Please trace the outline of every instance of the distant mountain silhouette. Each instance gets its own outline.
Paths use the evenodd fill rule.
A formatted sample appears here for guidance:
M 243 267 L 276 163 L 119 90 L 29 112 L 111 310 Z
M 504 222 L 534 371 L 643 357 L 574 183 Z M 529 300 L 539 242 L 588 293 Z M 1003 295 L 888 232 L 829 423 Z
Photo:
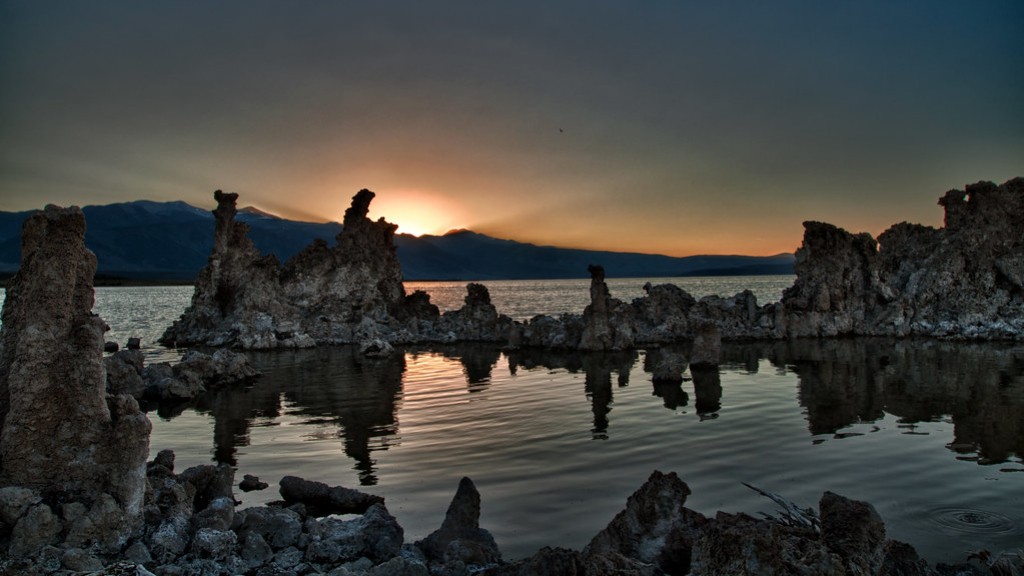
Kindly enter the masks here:
M 587 264 L 601 263 L 611 277 L 655 277 L 712 275 L 790 274 L 793 270 L 793 254 L 764 257 L 738 256 L 695 256 L 679 258 L 658 255 L 557 248 L 494 238 L 467 230 L 457 230 L 441 236 L 396 236 L 396 246 L 406 280 L 469 280 L 569 278 L 587 277 Z M 137 280 L 176 281 L 193 279 L 206 262 L 212 248 L 214 220 L 211 212 L 182 202 L 137 201 L 83 208 L 87 221 L 86 245 L 96 254 L 99 262 L 98 275 Z M 338 223 L 316 223 L 291 221 L 251 208 L 242 208 L 236 217 L 250 226 L 250 236 L 261 252 L 274 254 L 282 263 L 319 237 L 333 243 L 342 226 Z M 21 224 L 30 212 L 0 212 L 0 273 L 12 273 L 19 267 Z

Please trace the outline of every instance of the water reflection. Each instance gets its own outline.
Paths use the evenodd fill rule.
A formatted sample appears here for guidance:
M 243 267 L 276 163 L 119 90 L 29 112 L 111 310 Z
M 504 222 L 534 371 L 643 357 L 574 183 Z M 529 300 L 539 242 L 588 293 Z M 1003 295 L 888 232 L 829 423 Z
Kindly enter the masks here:
M 1024 456 L 1024 347 L 1010 343 L 970 343 L 876 339 L 805 340 L 723 346 L 723 355 L 731 366 L 743 365 L 756 372 L 756 358 L 767 358 L 778 370 L 795 373 L 798 378 L 798 402 L 806 410 L 809 432 L 814 435 L 835 434 L 852 424 L 877 422 L 887 413 L 898 417 L 908 433 L 914 433 L 914 424 L 948 419 L 954 426 L 953 437 L 946 448 L 984 464 L 1004 462 L 1015 456 Z
M 584 372 L 585 378 L 584 390 L 586 398 L 590 401 L 593 414 L 593 425 L 590 431 L 594 439 L 608 439 L 609 415 L 611 411 L 614 397 L 613 388 L 613 372 L 618 387 L 628 386 L 630 372 L 637 361 L 638 355 L 636 351 L 610 352 L 588 352 L 541 350 L 518 350 L 507 353 L 510 372 L 514 376 L 520 368 L 531 369 L 564 370 L 570 373 Z
M 248 445 L 251 426 L 278 426 L 286 408 L 290 417 L 311 428 L 308 434 L 317 439 L 333 437 L 341 440 L 344 454 L 355 461 L 361 484 L 372 485 L 377 483 L 371 444 L 377 441 L 383 447 L 397 434 L 396 403 L 400 398 L 406 365 L 403 354 L 386 359 L 367 359 L 350 347 L 282 352 L 251 353 L 251 358 L 265 374 L 254 385 L 243 388 L 235 387 L 219 389 L 201 399 L 195 408 L 214 417 L 214 460 L 235 465 L 237 448 Z
M 637 352 L 585 353 L 544 350 L 501 351 L 490 345 L 457 345 L 413 350 L 381 360 L 365 359 L 348 347 L 250 354 L 253 362 L 266 374 L 252 386 L 218 389 L 199 400 L 194 409 L 213 418 L 213 460 L 237 465 L 239 447 L 249 446 L 252 428 L 302 424 L 306 439 L 338 439 L 364 486 L 378 483 L 374 453 L 399 443 L 399 414 L 408 359 L 425 355 L 442 359 L 440 377 L 464 379 L 467 393 L 488 395 L 495 384 L 494 371 L 505 356 L 509 373 L 496 378 L 504 386 L 525 371 L 552 372 L 552 387 L 575 381 L 557 374 L 584 374 L 584 394 L 592 416 L 589 433 L 593 439 L 607 439 L 614 432 L 615 418 L 612 413 L 616 389 L 629 385 L 631 375 L 644 374 L 653 387 L 652 395 L 666 408 L 677 411 L 689 406 L 691 390 L 696 417 L 728 425 L 731 415 L 755 409 L 729 405 L 729 384 L 723 387 L 723 375 L 732 385 L 769 364 L 778 374 L 795 374 L 794 397 L 804 411 L 809 435 L 843 437 L 853 433 L 844 429 L 857 424 L 878 422 L 890 414 L 896 416 L 905 433 L 913 434 L 916 423 L 950 421 L 954 431 L 946 446 L 958 458 L 988 464 L 1005 462 L 1024 454 L 1024 347 L 1012 345 L 875 340 L 794 341 L 724 345 L 721 367 L 688 370 L 682 383 L 655 384 L 650 376 L 659 351 L 646 351 L 642 366 Z M 160 416 L 170 419 L 186 407 L 160 406 Z M 512 414 L 519 408 L 510 404 L 501 408 Z

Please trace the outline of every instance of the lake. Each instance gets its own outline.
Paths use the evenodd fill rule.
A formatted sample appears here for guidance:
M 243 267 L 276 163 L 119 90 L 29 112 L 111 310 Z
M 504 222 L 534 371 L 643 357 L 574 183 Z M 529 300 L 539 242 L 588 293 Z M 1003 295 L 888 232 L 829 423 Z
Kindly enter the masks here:
M 264 375 L 253 385 L 220 389 L 192 404 L 154 409 L 151 450 L 174 449 L 179 470 L 199 463 L 230 462 L 240 476 L 253 473 L 272 485 L 268 490 L 236 494 L 248 506 L 277 499 L 276 481 L 289 474 L 382 495 L 412 542 L 438 527 L 461 476 L 471 476 L 482 494 L 482 526 L 492 531 L 507 559 L 528 556 L 544 545 L 580 548 L 614 516 L 654 469 L 677 472 L 693 491 L 687 506 L 711 516 L 717 511 L 774 512 L 774 504 L 741 485 L 743 481 L 815 508 L 824 490 L 871 502 L 886 521 L 889 537 L 911 542 L 929 562 L 961 562 L 972 550 L 1020 548 L 1024 532 L 1024 345 L 1008 343 L 972 344 L 874 339 L 726 344 L 718 372 L 689 375 L 682 386 L 655 387 L 647 367 L 659 350 L 612 354 L 574 354 L 539 351 L 507 352 L 486 344 L 409 348 L 387 360 L 365 360 L 347 346 L 247 354 Z M 180 352 L 153 345 L 160 332 L 188 305 L 189 287 L 98 288 L 96 310 L 112 328 L 107 337 L 122 343 L 130 336 L 142 337 L 148 362 L 175 359 Z M 499 311 L 521 320 L 538 313 L 580 312 L 589 299 L 588 280 L 485 282 Z M 752 288 L 761 303 L 776 300 L 793 277 L 671 279 L 697 296 Z M 426 289 L 443 310 L 459 307 L 465 294 L 464 283 L 409 283 L 406 289 Z M 642 295 L 643 280 L 609 280 L 611 295 L 626 300 Z

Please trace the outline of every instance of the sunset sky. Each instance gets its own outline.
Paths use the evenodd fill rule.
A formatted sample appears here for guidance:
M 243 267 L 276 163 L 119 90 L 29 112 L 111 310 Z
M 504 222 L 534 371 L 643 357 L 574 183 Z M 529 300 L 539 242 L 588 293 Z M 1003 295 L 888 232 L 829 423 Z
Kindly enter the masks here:
M 941 225 L 940 194 L 979 180 L 1002 182 L 1024 172 L 1024 1 L 818 1 L 783 2 L 586 1 L 450 2 L 109 1 L 69 2 L 1 0 L 0 5 L 0 210 L 26 210 L 50 203 L 88 205 L 141 199 L 178 200 L 213 209 L 212 190 L 239 191 L 242 203 L 294 219 L 339 221 L 353 194 L 363 187 L 378 192 L 370 214 L 400 224 L 400 232 L 441 233 L 456 227 L 539 244 L 682 255 L 717 253 L 764 255 L 795 250 L 802 236 L 802 220 L 814 219 L 876 234 L 898 220 Z

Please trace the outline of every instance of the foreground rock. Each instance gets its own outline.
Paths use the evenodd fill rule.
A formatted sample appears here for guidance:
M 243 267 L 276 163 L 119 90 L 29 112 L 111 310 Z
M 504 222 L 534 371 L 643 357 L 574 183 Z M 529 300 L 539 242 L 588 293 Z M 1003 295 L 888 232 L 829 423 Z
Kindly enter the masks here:
M 92 565 L 91 554 L 116 552 L 141 529 L 150 422 L 130 394 L 107 394 L 103 356 L 105 323 L 91 312 L 96 259 L 84 246 L 85 222 L 81 209 L 49 206 L 24 221 L 21 268 L 7 287 L 0 338 L 0 495 L 0 539 L 10 560 L 32 564 L 37 558 L 69 556 L 82 567 Z

